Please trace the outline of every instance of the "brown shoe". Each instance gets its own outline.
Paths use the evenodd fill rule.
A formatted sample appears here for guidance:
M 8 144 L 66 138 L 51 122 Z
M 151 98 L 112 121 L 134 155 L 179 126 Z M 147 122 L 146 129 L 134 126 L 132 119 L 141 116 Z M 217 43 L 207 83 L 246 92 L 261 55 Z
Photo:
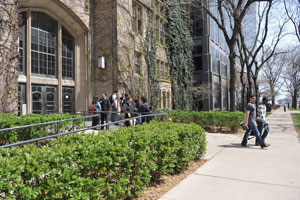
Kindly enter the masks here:
M 261 149 L 265 149 L 265 148 L 270 146 L 270 144 L 266 144 L 262 147 L 261 148 Z

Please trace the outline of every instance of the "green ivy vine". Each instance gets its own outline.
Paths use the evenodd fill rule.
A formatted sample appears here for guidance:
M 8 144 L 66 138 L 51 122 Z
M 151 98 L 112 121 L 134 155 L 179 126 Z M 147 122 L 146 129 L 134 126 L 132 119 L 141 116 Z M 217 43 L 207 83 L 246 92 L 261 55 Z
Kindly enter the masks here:
M 189 16 L 189 12 L 186 5 L 181 3 L 181 0 L 165 0 L 165 6 L 166 18 L 165 22 L 166 44 L 167 56 L 170 68 L 170 74 L 172 85 L 172 99 L 173 109 L 183 109 L 190 110 L 192 107 L 192 97 L 191 93 L 192 85 L 193 61 L 192 57 L 193 41 L 190 28 L 191 26 L 191 22 Z
M 144 56 L 148 71 L 148 86 L 149 96 L 151 104 L 154 109 L 158 108 L 159 98 L 158 100 L 159 88 L 159 82 L 156 76 L 157 66 L 157 46 L 155 36 L 154 23 L 150 22 L 146 30 L 146 36 L 144 42 Z M 148 13 L 148 19 L 153 19 L 153 13 L 149 8 Z

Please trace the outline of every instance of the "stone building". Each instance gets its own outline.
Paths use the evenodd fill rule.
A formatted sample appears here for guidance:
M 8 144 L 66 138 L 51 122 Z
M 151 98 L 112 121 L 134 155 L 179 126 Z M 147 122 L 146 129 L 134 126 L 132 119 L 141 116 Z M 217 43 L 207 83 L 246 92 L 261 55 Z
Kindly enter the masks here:
M 26 104 L 27 113 L 73 112 L 87 109 L 94 96 L 99 96 L 104 90 L 110 95 L 115 89 L 121 93 L 125 92 L 131 95 L 142 95 L 149 96 L 149 79 L 147 67 L 144 57 L 144 47 L 147 28 L 152 24 L 155 28 L 157 47 L 157 61 L 158 65 L 157 76 L 159 83 L 159 91 L 160 107 L 171 107 L 171 83 L 169 79 L 169 70 L 164 43 L 163 14 L 161 7 L 161 1 L 157 0 L 18 0 L 19 24 L 19 75 L 18 79 L 19 99 L 19 105 Z M 149 18 L 151 12 L 154 18 Z

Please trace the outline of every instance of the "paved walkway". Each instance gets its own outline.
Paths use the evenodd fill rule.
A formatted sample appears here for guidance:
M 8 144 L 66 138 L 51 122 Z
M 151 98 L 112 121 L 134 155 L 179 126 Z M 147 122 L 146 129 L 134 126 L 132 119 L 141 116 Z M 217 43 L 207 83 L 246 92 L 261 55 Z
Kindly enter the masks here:
M 161 200 L 231 200 L 300 200 L 300 144 L 290 116 L 289 111 L 284 113 L 282 108 L 273 112 L 267 120 L 270 126 L 270 132 L 266 142 L 272 145 L 266 150 L 262 150 L 258 147 L 252 145 L 250 149 L 240 147 L 240 143 L 243 135 L 207 134 L 208 146 L 208 150 L 205 156 L 209 161 L 204 165 L 163 196 Z M 248 144 L 253 145 L 255 141 L 251 139 Z

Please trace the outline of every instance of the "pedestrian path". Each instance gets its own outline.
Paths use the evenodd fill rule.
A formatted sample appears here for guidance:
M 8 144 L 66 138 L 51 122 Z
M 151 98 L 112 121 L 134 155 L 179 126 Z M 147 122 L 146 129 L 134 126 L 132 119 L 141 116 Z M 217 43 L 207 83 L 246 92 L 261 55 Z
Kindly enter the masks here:
M 242 135 L 207 134 L 208 148 L 205 158 L 210 160 L 175 187 L 159 199 L 164 200 L 244 200 L 300 200 L 300 144 L 289 112 L 283 112 L 283 109 L 278 109 L 271 114 L 267 119 L 270 127 L 270 132 L 265 142 L 272 144 L 266 150 L 262 150 L 254 145 L 255 139 L 249 140 L 250 148 L 241 148 L 240 145 L 242 139 Z

